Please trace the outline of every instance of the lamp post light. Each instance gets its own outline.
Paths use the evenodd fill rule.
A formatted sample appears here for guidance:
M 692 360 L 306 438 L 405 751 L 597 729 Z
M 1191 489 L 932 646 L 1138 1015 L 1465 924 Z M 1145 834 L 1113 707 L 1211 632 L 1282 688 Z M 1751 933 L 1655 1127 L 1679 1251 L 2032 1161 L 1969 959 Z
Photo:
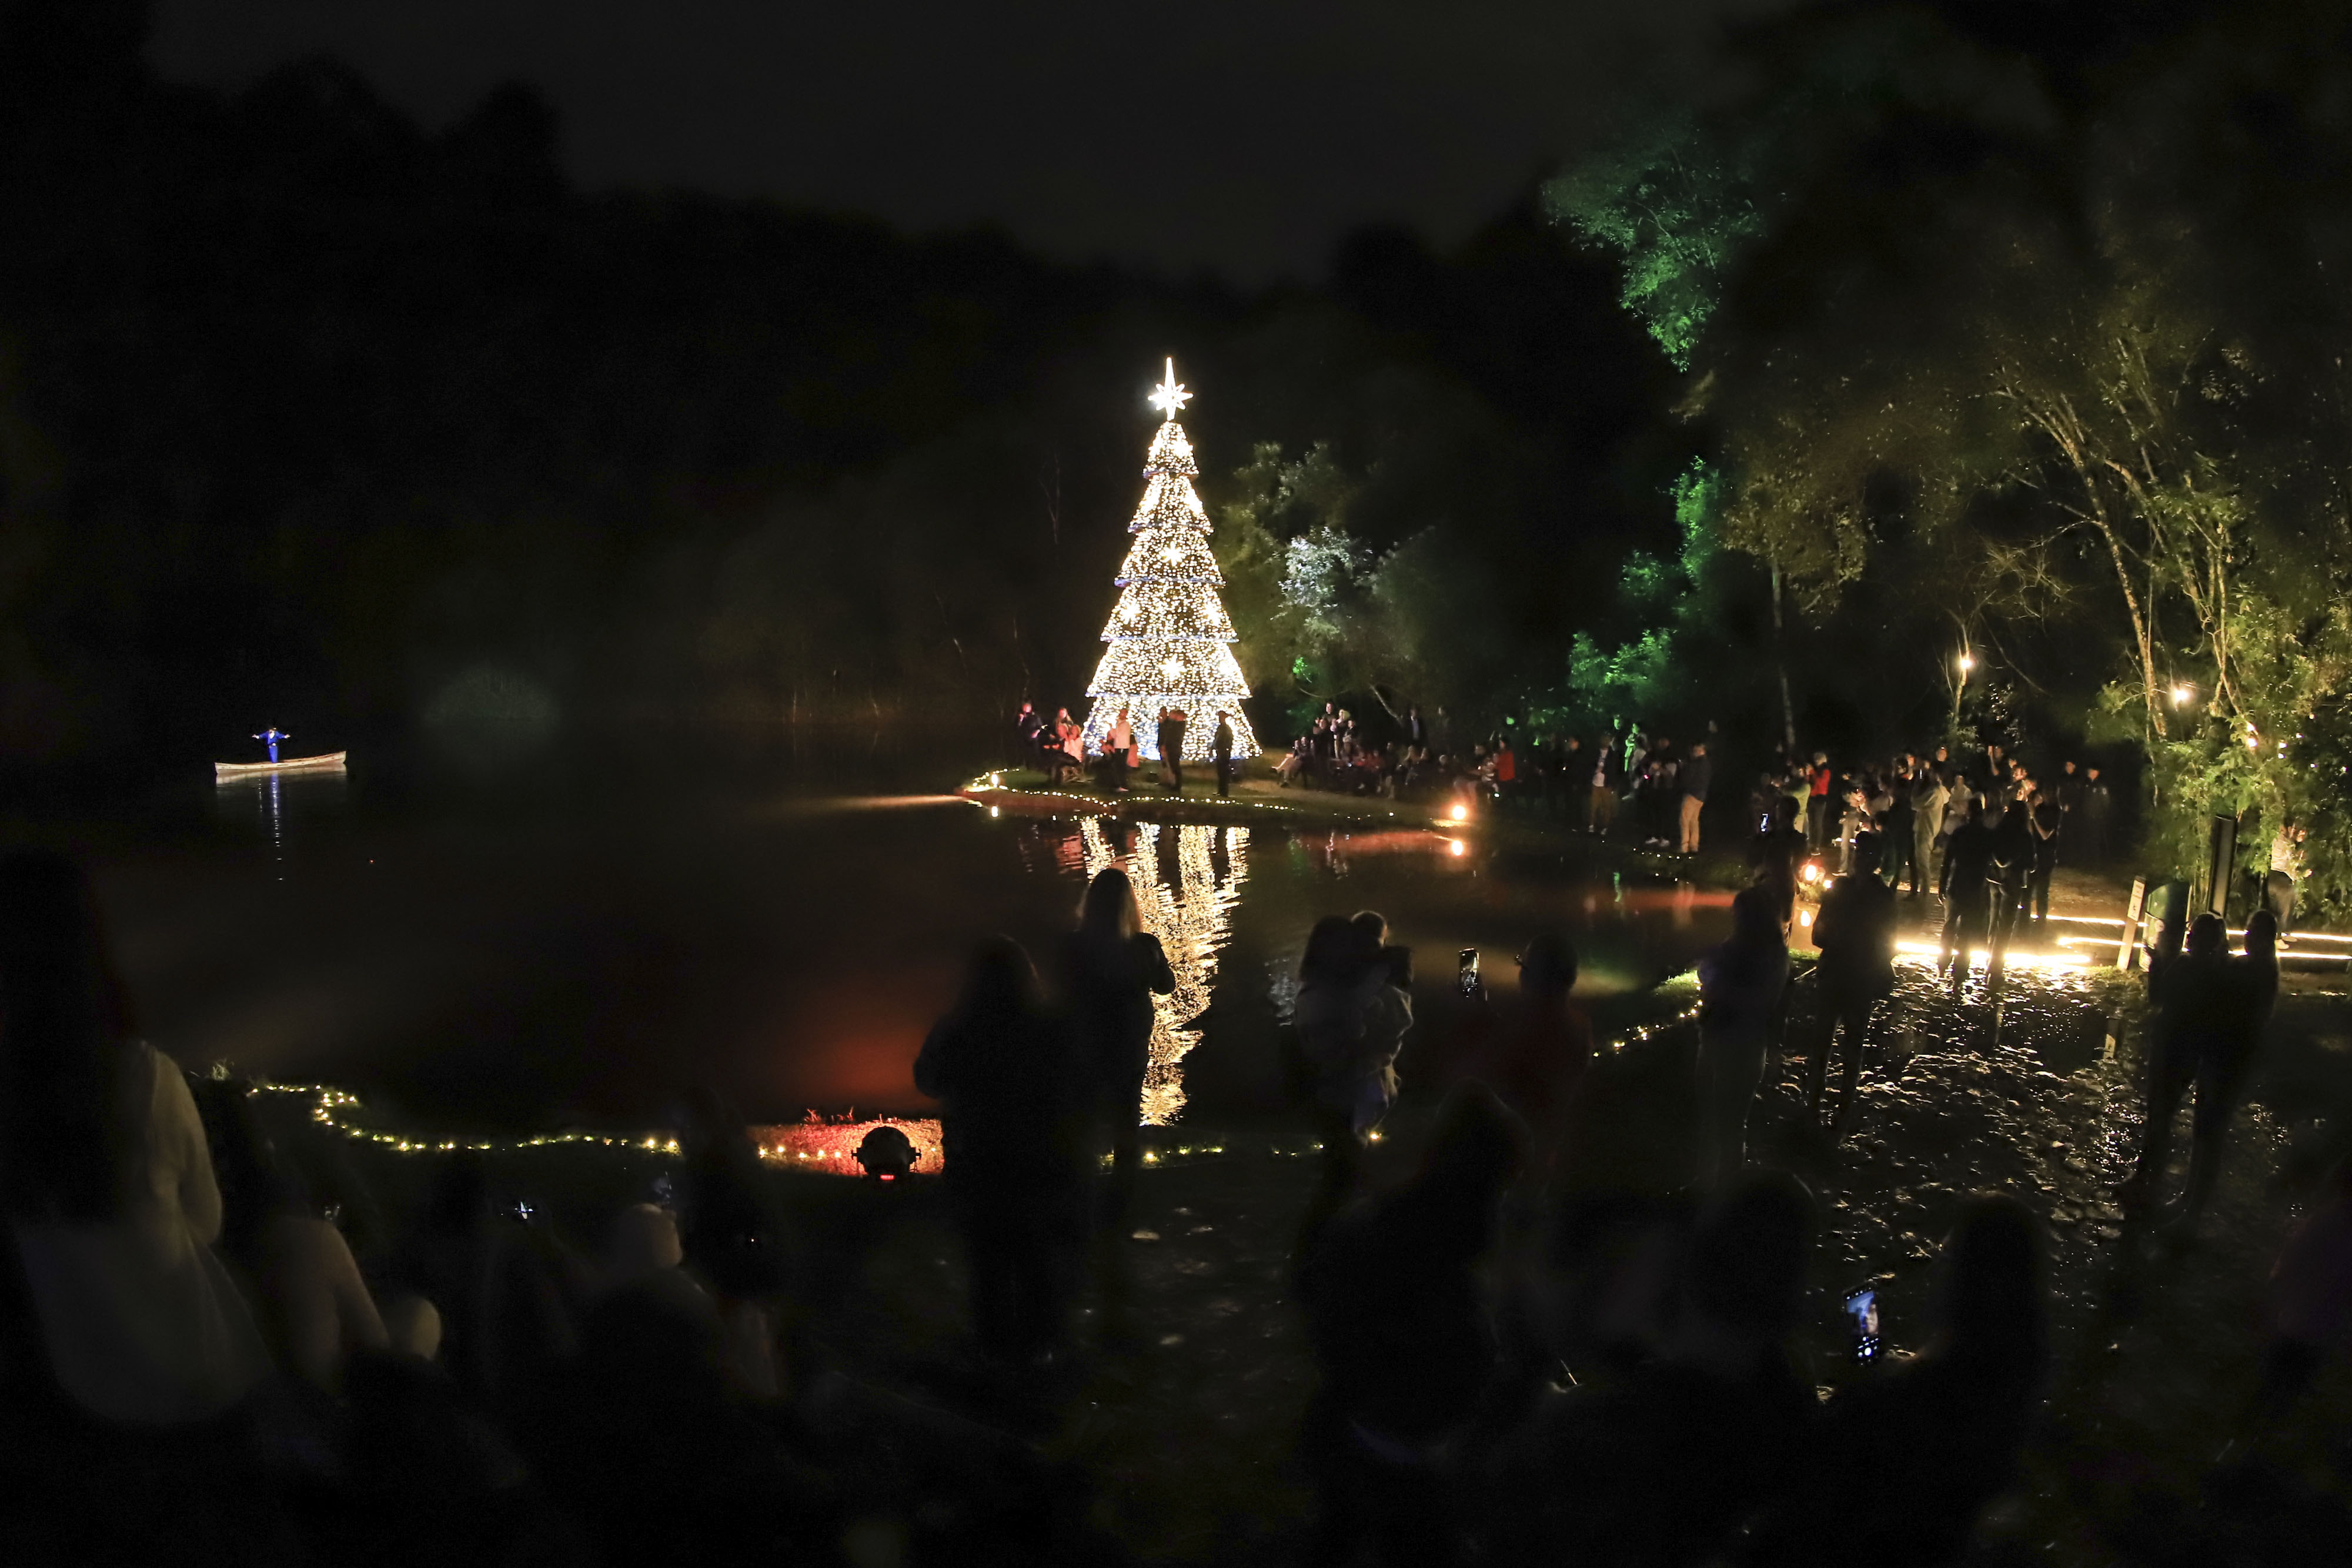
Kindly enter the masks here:
M 1954 698 L 1948 733 L 1954 743 L 1958 740 L 1962 706 L 1969 674 L 1975 663 L 1972 653 L 1964 649 L 1956 658 L 1957 676 L 1953 688 Z

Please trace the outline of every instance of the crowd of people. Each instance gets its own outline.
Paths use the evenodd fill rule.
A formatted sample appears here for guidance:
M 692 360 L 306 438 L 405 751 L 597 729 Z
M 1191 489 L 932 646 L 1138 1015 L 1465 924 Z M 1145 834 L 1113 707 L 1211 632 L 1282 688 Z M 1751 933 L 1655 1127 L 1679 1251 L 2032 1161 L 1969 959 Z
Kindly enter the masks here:
M 1236 776 L 1236 736 L 1230 710 L 1215 710 L 1203 758 L 1186 743 L 1192 717 L 1181 706 L 1160 706 L 1154 719 L 1151 755 L 1159 760 L 1158 782 L 1169 795 L 1182 795 L 1186 759 L 1206 760 L 1219 797 L 1229 796 Z M 1083 776 L 1087 766 L 1084 727 L 1072 719 L 1066 708 L 1057 708 L 1054 719 L 1048 721 L 1025 701 L 1014 716 L 1013 732 L 1019 756 L 1026 765 L 1037 768 L 1052 785 L 1065 785 Z M 1131 709 L 1124 705 L 1116 711 L 1096 751 L 1096 770 L 1099 787 L 1105 795 L 1128 795 L 1146 759 Z
M 1382 743 L 1349 711 L 1328 703 L 1276 767 L 1281 783 L 1393 799 L 1457 800 L 1519 810 L 1605 838 L 1624 838 L 1645 849 L 1692 855 L 1701 849 L 1704 809 L 1712 787 L 1714 764 L 1706 739 L 1681 746 L 1638 725 L 1603 729 L 1590 743 L 1575 734 L 1516 733 L 1516 724 L 1460 745 L 1441 710 L 1429 720 L 1412 707 L 1392 725 L 1396 737 Z
M 0 861 L 0 1161 L 14 1241 L 0 1283 L 18 1560 L 390 1561 L 902 1561 L 910 1530 L 930 1561 L 1115 1560 L 1068 1478 L 1026 1440 L 1080 1385 L 1087 1354 L 1139 1347 L 1133 1283 L 1120 1260 L 1143 1164 L 1138 1132 L 1155 1000 L 1176 982 L 1122 870 L 1100 870 L 1042 969 L 1010 938 L 984 942 L 915 1063 L 915 1086 L 942 1104 L 946 1194 L 963 1248 L 982 1411 L 913 1402 L 802 1358 L 784 1332 L 792 1280 L 746 1131 L 712 1093 L 694 1098 L 676 1193 L 621 1209 L 584 1250 L 495 1208 L 478 1156 L 448 1155 L 414 1221 L 390 1228 L 363 1189 L 322 1190 L 272 1145 L 243 1083 L 188 1077 L 137 1037 L 86 877 L 65 857 L 21 851 Z M 1848 1110 L 1874 1006 L 1890 991 L 1895 891 L 1880 800 L 1907 777 L 1901 763 L 1847 792 L 1863 825 L 1811 835 L 1782 794 L 1771 831 L 1843 857 L 1817 920 L 1816 1034 L 1784 1042 L 1790 965 L 1781 873 L 1736 895 L 1731 935 L 1703 961 L 1690 1182 L 1665 1194 L 1568 1176 L 1594 1113 L 1592 1030 L 1574 998 L 1578 956 L 1564 935 L 1541 932 L 1520 953 L 1516 997 L 1476 997 L 1443 1039 L 1415 1040 L 1412 956 L 1374 911 L 1319 921 L 1305 946 L 1288 1036 L 1295 1103 L 1322 1142 L 1287 1275 L 1319 1375 L 1298 1449 L 1316 1487 L 1306 1562 L 1920 1564 L 1954 1561 L 1986 1502 L 2010 1486 L 2048 1371 L 2049 1312 L 2040 1222 L 2013 1197 L 1966 1201 L 1944 1250 L 1935 1331 L 1920 1353 L 1820 1399 L 1797 1343 L 1819 1212 L 1801 1183 L 1751 1163 L 1746 1127 L 1774 1051 L 1802 1050 L 1819 1111 L 1842 1030 Z M 2210 1196 L 2221 1137 L 2278 986 L 2263 918 L 2238 959 L 2210 916 L 2158 963 L 2150 1115 L 2126 1209 L 2154 1205 L 2179 1101 L 2197 1098 L 2189 1212 Z M 2289 1248 L 2262 1399 L 2275 1409 L 2305 1389 L 2347 1325 L 2352 1178 L 2342 1179 Z M 1437 1112 L 1413 1175 L 1376 1183 L 1368 1153 L 1392 1113 L 1407 1044 Z M 2028 818 L 2037 789 L 2013 774 L 2001 815 Z M 1099 1306 L 1091 1350 L 1077 1329 L 1090 1279 Z M 887 1551 L 858 1532 L 877 1516 L 901 1532 Z

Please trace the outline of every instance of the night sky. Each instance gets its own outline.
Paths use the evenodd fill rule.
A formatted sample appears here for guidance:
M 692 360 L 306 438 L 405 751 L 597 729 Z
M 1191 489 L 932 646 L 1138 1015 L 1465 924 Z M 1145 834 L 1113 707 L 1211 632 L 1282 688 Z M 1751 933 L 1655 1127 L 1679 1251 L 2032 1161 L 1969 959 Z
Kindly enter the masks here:
M 1597 131 L 1612 89 L 1685 75 L 1719 15 L 1767 6 L 1770 0 L 1490 0 L 1444 6 L 1402 0 L 1272 4 L 1244 0 L 1157 5 L 1069 0 L 986 5 L 961 0 L 883 0 L 847 5 L 717 0 L 161 0 L 152 57 L 168 77 L 232 87 L 303 54 L 326 53 L 354 65 L 391 100 L 434 126 L 448 121 L 503 78 L 535 82 L 561 113 L 570 169 L 585 185 L 672 185 L 873 214 L 916 231 L 988 221 L 1057 257 L 1110 256 L 1178 273 L 1206 265 L 1245 283 L 1318 273 L 1339 235 L 1365 222 L 1408 222 L 1442 245 L 1463 235 Z

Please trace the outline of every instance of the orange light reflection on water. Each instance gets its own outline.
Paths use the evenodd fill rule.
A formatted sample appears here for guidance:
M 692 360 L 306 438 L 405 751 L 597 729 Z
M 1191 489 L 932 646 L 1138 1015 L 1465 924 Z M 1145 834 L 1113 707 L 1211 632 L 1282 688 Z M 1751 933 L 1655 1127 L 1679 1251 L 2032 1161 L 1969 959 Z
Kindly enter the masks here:
M 902 1132 L 917 1150 L 916 1173 L 938 1173 L 942 1167 L 941 1128 L 938 1119 L 889 1117 L 834 1119 L 812 1113 L 807 1120 L 793 1124 L 754 1125 L 748 1129 L 763 1159 L 805 1170 L 855 1176 L 866 1174 L 855 1155 L 865 1136 L 877 1127 L 891 1126 Z

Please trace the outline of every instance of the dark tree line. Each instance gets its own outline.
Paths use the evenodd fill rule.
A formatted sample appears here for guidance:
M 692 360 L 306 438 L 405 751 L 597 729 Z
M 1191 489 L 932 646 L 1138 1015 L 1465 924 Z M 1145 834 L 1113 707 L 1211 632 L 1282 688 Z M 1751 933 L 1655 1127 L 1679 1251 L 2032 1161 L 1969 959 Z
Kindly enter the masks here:
M 584 193 L 560 171 L 555 119 L 528 86 L 503 87 L 445 131 L 425 133 L 334 61 L 302 61 L 228 95 L 163 83 L 142 62 L 147 8 L 134 0 L 8 0 L 0 17 L 0 749 L 18 768 L 134 755 L 199 758 L 269 720 L 324 741 L 465 717 L 522 725 L 665 718 L 881 725 L 1076 696 L 1092 666 L 1149 423 L 1139 394 L 1168 351 L 1202 394 L 1192 425 L 1213 508 L 1244 500 L 1258 450 L 1323 451 L 1353 476 L 1367 549 L 1413 541 L 1452 572 L 1431 633 L 1456 702 L 1500 704 L 1519 660 L 1556 660 L 1629 544 L 1669 526 L 1661 486 L 1686 455 L 1660 413 L 1666 367 L 1613 308 L 1607 267 L 1579 256 L 1527 202 L 1454 255 L 1385 231 L 1350 240 L 1324 284 L 1257 292 L 1045 261 L 987 230 L 911 238 L 866 219 L 682 193 Z M 1253 666 L 1271 703 L 1295 701 L 1324 676 Z

